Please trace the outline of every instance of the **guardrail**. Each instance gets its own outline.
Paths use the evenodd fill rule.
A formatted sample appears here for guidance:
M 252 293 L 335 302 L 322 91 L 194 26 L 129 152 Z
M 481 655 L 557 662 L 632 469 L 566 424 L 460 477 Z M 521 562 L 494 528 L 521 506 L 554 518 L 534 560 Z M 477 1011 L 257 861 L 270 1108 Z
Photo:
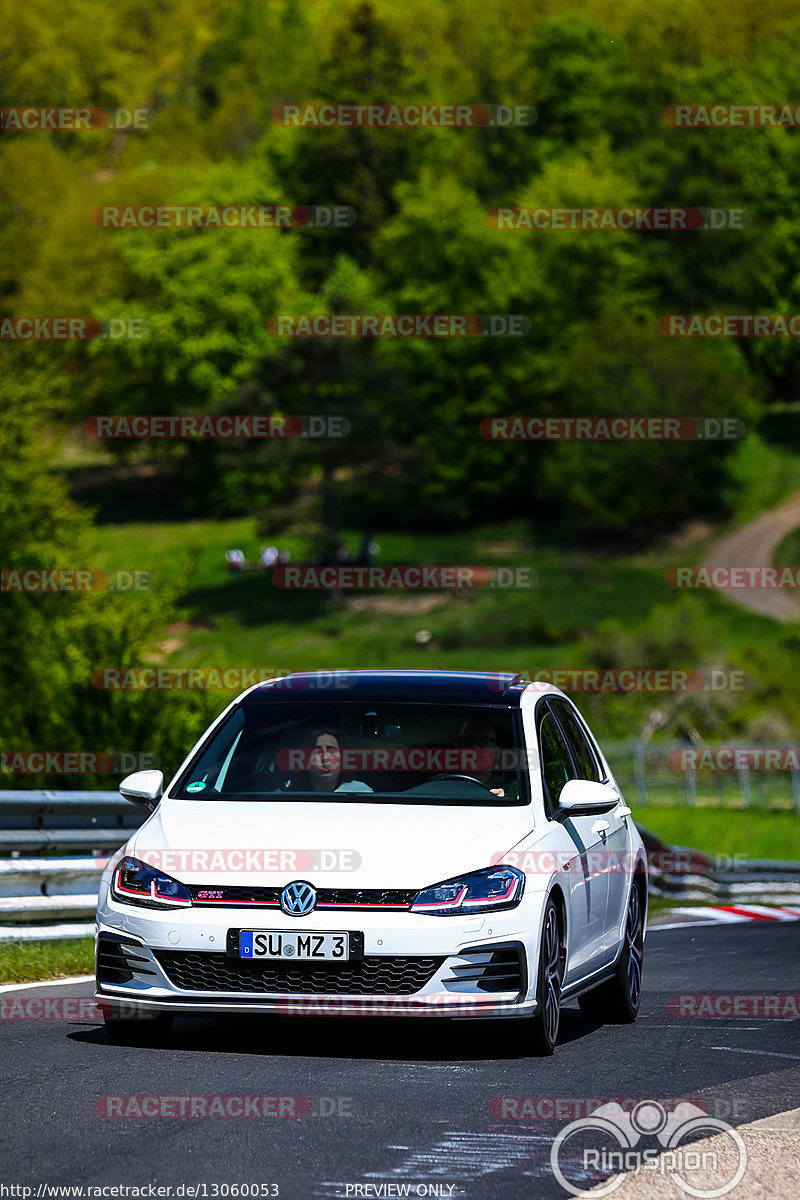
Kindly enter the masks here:
M 116 793 L 81 791 L 68 792 L 0 790 L 0 883 L 0 940 L 53 940 L 94 934 L 94 915 L 102 866 L 100 860 L 120 847 L 142 823 L 146 815 Z M 81 851 L 88 852 L 84 858 L 70 856 Z
M 0 790 L 0 942 L 12 940 L 50 940 L 91 935 L 94 931 L 94 914 L 103 859 L 121 846 L 144 821 L 145 814 L 116 793 Z M 782 904 L 800 902 L 800 863 L 749 860 L 726 867 L 702 862 L 698 852 L 667 847 L 642 829 L 648 850 L 654 855 L 649 877 L 652 894 L 671 898 L 740 902 L 756 900 Z M 665 870 L 659 853 L 671 849 L 678 855 L 692 856 L 690 869 Z M 74 851 L 87 851 L 86 857 L 73 857 Z M 608 756 L 616 768 L 617 756 Z

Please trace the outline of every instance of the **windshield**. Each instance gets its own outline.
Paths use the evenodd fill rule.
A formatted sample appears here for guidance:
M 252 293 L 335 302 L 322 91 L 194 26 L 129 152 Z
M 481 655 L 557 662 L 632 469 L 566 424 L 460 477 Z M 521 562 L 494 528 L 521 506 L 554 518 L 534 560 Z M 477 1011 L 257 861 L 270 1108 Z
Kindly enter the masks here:
M 331 701 L 315 704 L 250 704 L 236 708 L 202 746 L 171 795 L 190 800 L 227 800 L 278 799 L 359 802 L 496 805 L 528 803 L 519 764 L 525 760 L 519 749 L 519 710 L 496 707 L 424 705 L 405 703 L 371 705 Z

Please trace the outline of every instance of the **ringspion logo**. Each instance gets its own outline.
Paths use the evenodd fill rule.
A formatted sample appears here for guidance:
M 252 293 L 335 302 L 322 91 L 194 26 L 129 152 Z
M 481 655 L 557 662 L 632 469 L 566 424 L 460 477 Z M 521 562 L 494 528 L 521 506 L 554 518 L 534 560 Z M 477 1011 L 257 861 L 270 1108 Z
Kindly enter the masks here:
M 680 1103 L 670 1111 L 659 1100 L 642 1100 L 629 1113 L 613 1101 L 566 1126 L 553 1141 L 550 1154 L 551 1169 L 559 1184 L 574 1196 L 606 1196 L 614 1192 L 631 1174 L 651 1184 L 669 1180 L 690 1196 L 704 1200 L 715 1200 L 731 1191 L 743 1177 L 748 1161 L 745 1144 L 737 1130 L 722 1120 L 708 1115 L 704 1109 L 688 1101 Z

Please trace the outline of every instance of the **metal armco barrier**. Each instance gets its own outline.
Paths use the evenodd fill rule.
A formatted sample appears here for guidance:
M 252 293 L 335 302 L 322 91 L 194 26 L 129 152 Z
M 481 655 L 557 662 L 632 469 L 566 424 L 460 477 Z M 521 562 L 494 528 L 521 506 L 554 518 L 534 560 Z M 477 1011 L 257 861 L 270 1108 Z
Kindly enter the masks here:
M 145 820 L 145 812 L 126 801 L 117 793 L 0 790 L 0 942 L 14 940 L 50 940 L 93 935 L 94 915 L 103 858 L 119 848 Z M 734 864 L 711 862 L 695 870 L 674 872 L 660 867 L 657 858 L 649 873 L 650 894 L 675 899 L 783 904 L 800 902 L 800 862 L 749 861 Z M 640 826 L 648 851 L 670 851 L 688 856 L 697 852 L 667 846 Z M 85 852 L 83 857 L 71 856 L 75 851 Z
M 118 849 L 143 822 L 146 814 L 116 793 L 81 791 L 69 792 L 0 790 L 0 940 L 52 940 L 93 935 L 94 915 L 101 872 L 100 858 Z M 83 852 L 83 857 L 71 856 Z

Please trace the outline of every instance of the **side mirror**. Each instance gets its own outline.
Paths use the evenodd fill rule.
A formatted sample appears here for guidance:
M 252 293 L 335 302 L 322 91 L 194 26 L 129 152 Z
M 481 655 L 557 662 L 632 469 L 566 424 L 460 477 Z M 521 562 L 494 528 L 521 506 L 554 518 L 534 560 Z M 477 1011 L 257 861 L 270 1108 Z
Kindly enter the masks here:
M 568 816 L 589 815 L 609 812 L 621 802 L 621 798 L 615 790 L 607 784 L 579 779 L 572 779 L 565 784 L 559 796 L 559 808 Z
M 119 786 L 119 791 L 124 798 L 132 803 L 146 807 L 150 812 L 154 811 L 162 794 L 164 779 L 163 773 L 159 770 L 140 770 L 127 776 Z

